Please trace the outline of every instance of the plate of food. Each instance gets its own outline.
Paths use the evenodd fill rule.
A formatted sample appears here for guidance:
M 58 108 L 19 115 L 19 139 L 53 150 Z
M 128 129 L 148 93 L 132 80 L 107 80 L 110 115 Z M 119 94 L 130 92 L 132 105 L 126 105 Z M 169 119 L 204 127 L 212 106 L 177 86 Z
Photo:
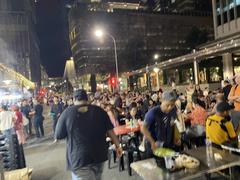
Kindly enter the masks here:
M 158 148 L 154 151 L 154 155 L 158 157 L 164 157 L 171 156 L 171 157 L 176 155 L 177 153 L 171 149 L 165 148 Z
M 188 156 L 184 154 L 180 154 L 176 159 L 175 157 L 175 163 L 177 167 L 183 167 L 189 169 L 193 169 L 199 167 L 200 163 L 199 160 L 196 159 L 196 158 L 189 156 Z
M 155 150 L 153 154 L 154 154 L 154 157 L 156 161 L 158 167 L 165 169 L 167 169 L 167 170 L 172 172 L 176 170 L 174 160 L 178 153 L 170 149 L 166 148 L 159 148 Z

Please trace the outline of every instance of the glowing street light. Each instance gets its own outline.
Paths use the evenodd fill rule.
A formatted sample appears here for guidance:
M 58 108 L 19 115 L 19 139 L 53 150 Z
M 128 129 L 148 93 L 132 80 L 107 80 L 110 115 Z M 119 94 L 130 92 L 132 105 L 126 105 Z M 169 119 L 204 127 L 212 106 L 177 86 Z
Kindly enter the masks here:
M 8 85 L 13 81 L 11 80 L 4 80 L 3 82 L 7 85 Z
M 98 37 L 102 37 L 103 35 L 103 31 L 99 29 L 95 31 L 95 36 Z
M 157 67 L 156 67 L 152 70 L 156 73 L 157 73 L 161 70 Z
M 117 78 L 116 87 L 118 91 L 119 89 L 119 80 L 118 65 L 117 52 L 116 41 L 114 37 L 113 35 L 112 37 L 112 35 L 108 33 L 104 33 L 101 29 L 97 29 L 95 32 L 95 36 L 99 38 L 100 38 L 105 35 L 107 35 L 113 40 L 114 48 L 115 58 L 116 74 L 116 80 Z
M 154 57 L 155 61 L 156 60 L 159 58 L 159 54 L 155 54 Z

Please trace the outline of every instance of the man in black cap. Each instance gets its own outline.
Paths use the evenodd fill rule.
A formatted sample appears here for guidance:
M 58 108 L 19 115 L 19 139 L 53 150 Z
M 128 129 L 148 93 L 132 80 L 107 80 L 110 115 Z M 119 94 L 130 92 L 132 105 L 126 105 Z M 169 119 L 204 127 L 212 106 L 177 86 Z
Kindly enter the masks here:
M 206 138 L 215 144 L 220 145 L 225 142 L 236 140 L 237 137 L 231 120 L 229 114 L 229 110 L 233 109 L 232 108 L 227 102 L 220 102 L 217 106 L 215 115 L 209 116 L 206 122 Z
M 90 180 L 94 179 L 96 180 L 100 180 L 103 169 L 103 164 L 107 159 L 108 147 L 106 141 L 106 134 L 110 137 L 115 145 L 118 156 L 121 156 L 122 150 L 119 143 L 118 139 L 113 131 L 113 126 L 106 112 L 99 107 L 92 105 L 88 104 L 88 96 L 84 90 L 77 90 L 74 94 L 75 105 L 66 109 L 62 114 L 59 119 L 56 129 L 55 136 L 56 139 L 62 139 L 67 138 L 67 166 L 68 170 L 72 171 L 72 180 Z

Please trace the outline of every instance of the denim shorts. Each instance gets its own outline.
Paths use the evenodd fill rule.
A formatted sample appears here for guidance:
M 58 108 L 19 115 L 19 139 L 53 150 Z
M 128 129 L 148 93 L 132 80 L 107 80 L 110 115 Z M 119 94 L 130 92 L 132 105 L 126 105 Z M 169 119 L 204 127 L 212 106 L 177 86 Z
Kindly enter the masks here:
M 103 170 L 104 163 L 100 163 L 98 164 L 91 164 L 84 167 L 78 169 L 73 172 L 72 173 L 72 180 L 101 180 L 101 178 Z

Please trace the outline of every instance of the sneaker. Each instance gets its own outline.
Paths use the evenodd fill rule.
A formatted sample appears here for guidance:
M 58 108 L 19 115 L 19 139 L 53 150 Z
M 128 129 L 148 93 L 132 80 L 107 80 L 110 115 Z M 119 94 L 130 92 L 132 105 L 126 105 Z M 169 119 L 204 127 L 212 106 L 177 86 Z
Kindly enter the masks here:
M 52 143 L 52 144 L 56 144 L 58 141 L 59 140 L 55 139 L 54 140 Z
M 116 148 L 116 146 L 114 144 L 110 146 L 109 149 L 110 150 L 115 150 Z
M 111 142 L 111 138 L 107 137 L 106 140 L 106 142 Z
M 145 148 L 144 143 L 141 143 L 138 149 L 142 152 L 145 152 Z

